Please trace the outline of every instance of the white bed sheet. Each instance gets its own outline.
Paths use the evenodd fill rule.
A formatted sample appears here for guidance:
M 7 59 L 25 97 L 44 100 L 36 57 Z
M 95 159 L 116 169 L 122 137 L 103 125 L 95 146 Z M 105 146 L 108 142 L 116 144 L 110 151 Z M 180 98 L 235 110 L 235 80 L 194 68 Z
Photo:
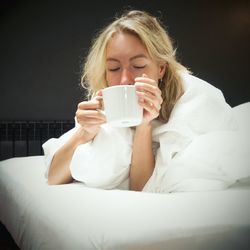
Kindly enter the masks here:
M 22 249 L 58 249 L 62 250 L 95 249 L 133 249 L 138 250 L 143 249 L 186 249 L 198 250 L 207 249 L 249 249 L 250 243 L 250 184 L 248 180 L 227 190 L 208 192 L 194 192 L 163 194 L 146 193 L 120 190 L 104 190 L 85 187 L 82 183 L 75 183 L 57 186 L 48 186 L 44 174 L 45 167 L 43 156 L 14 158 L 0 162 L 0 219 L 12 235 L 18 246 Z

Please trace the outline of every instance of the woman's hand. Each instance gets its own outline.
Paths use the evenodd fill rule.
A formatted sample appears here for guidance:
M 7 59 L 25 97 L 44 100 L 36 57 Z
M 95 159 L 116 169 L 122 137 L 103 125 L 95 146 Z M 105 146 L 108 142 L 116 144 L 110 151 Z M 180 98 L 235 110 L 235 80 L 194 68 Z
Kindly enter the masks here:
M 99 109 L 101 108 L 101 103 L 97 96 L 93 99 L 89 101 L 82 102 L 78 104 L 78 108 L 76 112 L 76 116 L 77 122 L 81 125 L 76 131 L 70 139 L 60 148 L 56 152 L 53 157 L 48 173 L 48 184 L 63 184 L 71 182 L 73 180 L 69 166 L 76 148 L 80 145 L 86 143 L 94 138 L 100 129 L 100 125 L 105 122 L 105 117 Z M 101 95 L 101 93 L 98 94 Z
M 139 100 L 139 104 L 143 107 L 143 123 L 148 123 L 159 116 L 159 110 L 160 112 L 162 102 L 161 91 L 158 87 L 158 83 L 155 80 L 148 78 L 146 74 L 144 74 L 140 77 L 135 78 L 135 84 Z
M 93 139 L 99 131 L 102 124 L 106 122 L 106 120 L 105 116 L 101 111 L 102 105 L 99 97 L 101 94 L 99 91 L 98 95 L 91 100 L 89 101 L 84 101 L 78 104 L 78 108 L 76 112 L 76 117 L 77 121 L 82 127 L 85 133 L 87 133 L 91 139 Z

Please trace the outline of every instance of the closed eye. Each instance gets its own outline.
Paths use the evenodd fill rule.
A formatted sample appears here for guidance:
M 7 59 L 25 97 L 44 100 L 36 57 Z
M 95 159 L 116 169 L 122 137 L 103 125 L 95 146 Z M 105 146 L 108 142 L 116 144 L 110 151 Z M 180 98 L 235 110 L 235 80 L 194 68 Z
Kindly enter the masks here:
M 146 65 L 138 66 L 134 65 L 133 67 L 136 69 L 142 69 L 146 67 Z
M 117 71 L 121 68 L 119 67 L 115 68 L 111 68 L 107 70 L 113 72 L 116 71 Z

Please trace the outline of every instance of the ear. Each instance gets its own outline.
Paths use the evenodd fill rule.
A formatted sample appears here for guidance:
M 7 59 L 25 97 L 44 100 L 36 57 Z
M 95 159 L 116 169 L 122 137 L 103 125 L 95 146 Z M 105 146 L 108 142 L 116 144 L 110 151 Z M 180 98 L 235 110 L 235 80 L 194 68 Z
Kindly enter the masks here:
M 159 66 L 159 70 L 158 75 L 159 73 L 159 79 L 163 78 L 164 74 L 166 73 L 167 65 L 165 64 L 160 64 Z

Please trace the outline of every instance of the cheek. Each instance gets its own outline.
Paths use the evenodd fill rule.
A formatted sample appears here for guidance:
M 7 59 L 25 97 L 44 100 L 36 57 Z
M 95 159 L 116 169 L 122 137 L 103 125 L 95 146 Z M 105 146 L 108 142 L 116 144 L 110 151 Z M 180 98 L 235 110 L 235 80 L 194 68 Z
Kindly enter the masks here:
M 118 76 L 114 74 L 106 73 L 106 78 L 107 84 L 108 86 L 112 86 L 117 85 L 118 81 L 119 83 L 119 78 Z
M 152 70 L 147 70 L 149 71 L 145 71 L 145 74 L 151 79 L 156 80 L 154 81 L 158 82 L 158 75 L 156 71 Z
M 108 83 L 108 87 L 119 85 L 117 83 L 113 82 L 108 82 L 107 85 Z
M 151 78 L 155 80 L 157 83 L 160 77 L 159 70 L 159 68 L 157 66 L 155 66 L 151 68 L 150 71 Z

